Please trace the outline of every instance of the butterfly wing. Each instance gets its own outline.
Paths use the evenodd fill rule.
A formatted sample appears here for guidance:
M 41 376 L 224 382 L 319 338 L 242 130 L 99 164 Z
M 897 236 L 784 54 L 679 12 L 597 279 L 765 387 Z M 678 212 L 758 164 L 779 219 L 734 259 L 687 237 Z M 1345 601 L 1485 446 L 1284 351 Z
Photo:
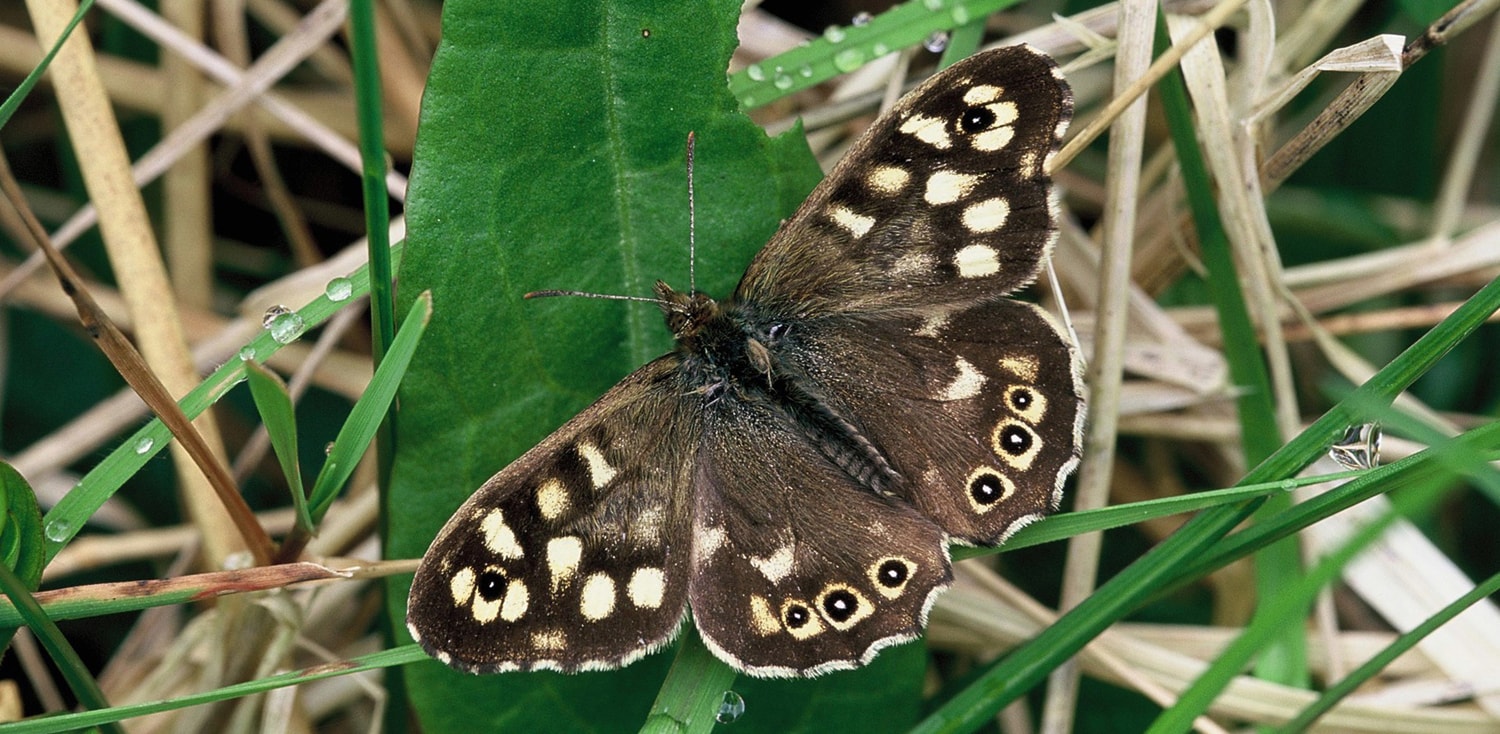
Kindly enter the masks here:
M 1056 509 L 1065 479 L 1078 465 L 1084 413 L 1080 359 L 1050 317 L 1037 306 L 1001 298 L 956 310 L 937 307 L 926 312 L 830 317 L 800 322 L 788 330 L 775 350 L 780 368 L 818 386 L 829 409 L 845 417 L 887 457 L 898 478 L 889 490 L 918 509 L 960 543 L 993 545 L 1022 525 Z
M 1071 113 L 1071 93 L 1050 57 L 1027 46 L 1013 46 L 973 55 L 924 82 L 871 127 L 751 263 L 735 294 L 736 300 L 755 304 L 787 318 L 970 302 L 1007 293 L 1033 280 L 1057 233 L 1056 206 L 1044 164 L 1056 150 Z
M 407 623 L 414 638 L 433 656 L 452 666 L 472 672 L 549 669 L 568 672 L 622 666 L 672 641 L 686 612 L 693 458 L 701 427 L 697 397 L 683 395 L 676 356 L 666 356 L 636 371 L 561 428 L 486 482 L 451 518 L 432 543 L 416 572 L 408 603 Z
M 934 598 L 952 580 L 944 532 L 906 504 L 868 492 L 824 456 L 787 411 L 760 399 L 727 397 L 706 406 L 703 439 L 698 461 L 690 604 L 702 639 L 717 656 L 752 676 L 807 676 L 863 665 L 881 648 L 919 636 Z

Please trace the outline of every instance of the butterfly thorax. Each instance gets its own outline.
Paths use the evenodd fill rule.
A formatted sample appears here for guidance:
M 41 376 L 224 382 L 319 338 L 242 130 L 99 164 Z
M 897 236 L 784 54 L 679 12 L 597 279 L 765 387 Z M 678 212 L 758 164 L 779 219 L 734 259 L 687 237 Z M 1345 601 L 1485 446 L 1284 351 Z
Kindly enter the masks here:
M 699 292 L 681 293 L 658 281 L 656 289 L 668 325 L 677 341 L 677 352 L 682 361 L 680 369 L 688 391 L 701 394 L 709 407 L 722 400 L 748 401 L 795 428 L 816 445 L 824 456 L 860 485 L 880 494 L 897 494 L 901 477 L 884 452 L 846 411 L 829 399 L 817 381 L 783 357 L 784 350 L 795 349 L 792 321 L 757 312 L 753 305 L 731 301 L 722 304 Z

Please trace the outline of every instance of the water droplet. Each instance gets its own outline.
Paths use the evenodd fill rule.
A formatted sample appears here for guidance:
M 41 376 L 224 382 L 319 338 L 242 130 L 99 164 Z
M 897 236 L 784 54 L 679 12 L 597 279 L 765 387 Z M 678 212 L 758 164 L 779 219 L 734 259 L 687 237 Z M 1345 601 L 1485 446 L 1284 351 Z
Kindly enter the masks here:
M 810 65 L 803 65 L 799 70 L 800 75 L 805 78 L 811 78 L 814 72 Z
M 745 712 L 745 702 L 741 695 L 731 690 L 725 692 L 715 718 L 718 723 L 729 724 L 737 720 Z
M 1348 426 L 1343 437 L 1330 446 L 1328 453 L 1331 459 L 1350 470 L 1359 470 L 1372 468 L 1378 464 L 1380 443 L 1382 432 L 1379 422 Z
M 970 20 L 970 15 L 969 10 L 965 7 L 960 5 L 955 7 L 951 13 L 954 24 L 961 25 L 967 24 Z
M 823 33 L 823 37 L 828 41 L 835 44 L 842 42 L 846 38 L 846 33 L 844 29 L 838 26 L 831 25 L 827 27 Z
M 324 452 L 325 456 L 331 455 L 335 445 L 331 440 L 330 442 L 326 443 L 324 447 Z
M 281 344 L 287 344 L 295 340 L 302 332 L 305 326 L 302 316 L 294 312 L 288 312 L 276 317 L 268 327 L 273 339 Z
M 884 56 L 890 52 L 889 46 L 884 43 L 877 42 L 873 47 L 872 50 L 873 55 L 877 56 Z
M 852 21 L 851 20 L 853 26 L 860 27 L 867 25 L 873 20 L 873 16 L 871 13 L 862 11 L 853 16 Z
M 930 11 L 934 11 L 941 10 L 945 4 L 945 0 L 924 0 L 924 7 Z
M 942 53 L 946 48 L 950 37 L 946 31 L 935 31 L 926 38 L 923 42 L 923 47 L 930 52 L 935 53 Z
M 272 306 L 267 309 L 263 316 L 262 322 L 263 328 L 270 329 L 275 321 L 280 317 L 286 314 L 291 313 L 291 309 L 283 305 L 278 304 Z
M 865 54 L 862 50 L 855 48 L 848 48 L 835 55 L 834 60 L 834 64 L 836 68 L 843 72 L 851 72 L 861 67 L 866 62 Z
M 134 451 L 139 455 L 143 455 L 151 451 L 154 446 L 154 439 L 149 436 L 144 436 L 137 440 L 134 446 Z
M 746 69 L 746 76 L 753 81 L 764 81 L 766 77 L 764 70 L 759 64 L 751 64 Z
M 778 74 L 775 78 L 773 84 L 777 89 L 784 90 L 790 89 L 793 85 L 794 81 L 790 76 L 783 74 Z
M 73 527 L 70 522 L 60 519 L 54 519 L 46 522 L 44 526 L 44 535 L 49 541 L 60 543 L 68 541 L 73 536 Z
M 351 296 L 353 289 L 353 283 L 349 278 L 339 277 L 329 281 L 325 288 L 325 294 L 330 301 L 335 302 L 340 302 L 346 300 Z
M 253 346 L 248 345 L 239 350 L 238 357 L 243 361 L 253 361 L 256 356 L 256 352 Z

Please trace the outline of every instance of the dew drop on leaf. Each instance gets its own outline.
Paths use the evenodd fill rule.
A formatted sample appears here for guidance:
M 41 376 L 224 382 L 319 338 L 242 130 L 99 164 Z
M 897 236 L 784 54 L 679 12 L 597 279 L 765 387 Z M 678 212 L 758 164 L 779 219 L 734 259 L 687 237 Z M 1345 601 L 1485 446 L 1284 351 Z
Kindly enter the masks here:
M 864 64 L 866 59 L 865 54 L 862 50 L 855 48 L 848 48 L 835 55 L 834 60 L 834 64 L 837 69 L 843 72 L 851 72 L 859 68 Z
M 144 436 L 137 440 L 134 446 L 134 451 L 139 455 L 143 455 L 149 452 L 154 446 L 154 439 L 149 436 Z
M 339 277 L 329 281 L 325 288 L 325 294 L 328 299 L 333 302 L 340 302 L 346 300 L 351 296 L 353 289 L 353 283 L 349 278 Z
M 923 47 L 930 52 L 935 53 L 940 53 L 946 49 L 949 41 L 949 34 L 945 31 L 935 31 L 926 38 L 923 42 Z

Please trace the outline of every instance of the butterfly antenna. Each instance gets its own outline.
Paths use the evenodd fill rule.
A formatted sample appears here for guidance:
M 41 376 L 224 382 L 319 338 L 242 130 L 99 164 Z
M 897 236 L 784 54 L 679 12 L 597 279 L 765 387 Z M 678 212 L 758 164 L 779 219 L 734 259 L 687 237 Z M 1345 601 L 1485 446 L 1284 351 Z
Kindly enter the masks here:
M 552 297 L 578 297 L 613 300 L 644 302 L 668 306 L 672 304 L 661 299 L 624 295 L 606 294 L 569 290 L 540 290 L 524 294 L 523 298 L 528 299 Z
M 696 293 L 695 266 L 695 212 L 694 167 L 695 131 L 689 131 L 686 144 L 686 162 L 689 226 L 689 261 L 690 279 L 689 294 Z

